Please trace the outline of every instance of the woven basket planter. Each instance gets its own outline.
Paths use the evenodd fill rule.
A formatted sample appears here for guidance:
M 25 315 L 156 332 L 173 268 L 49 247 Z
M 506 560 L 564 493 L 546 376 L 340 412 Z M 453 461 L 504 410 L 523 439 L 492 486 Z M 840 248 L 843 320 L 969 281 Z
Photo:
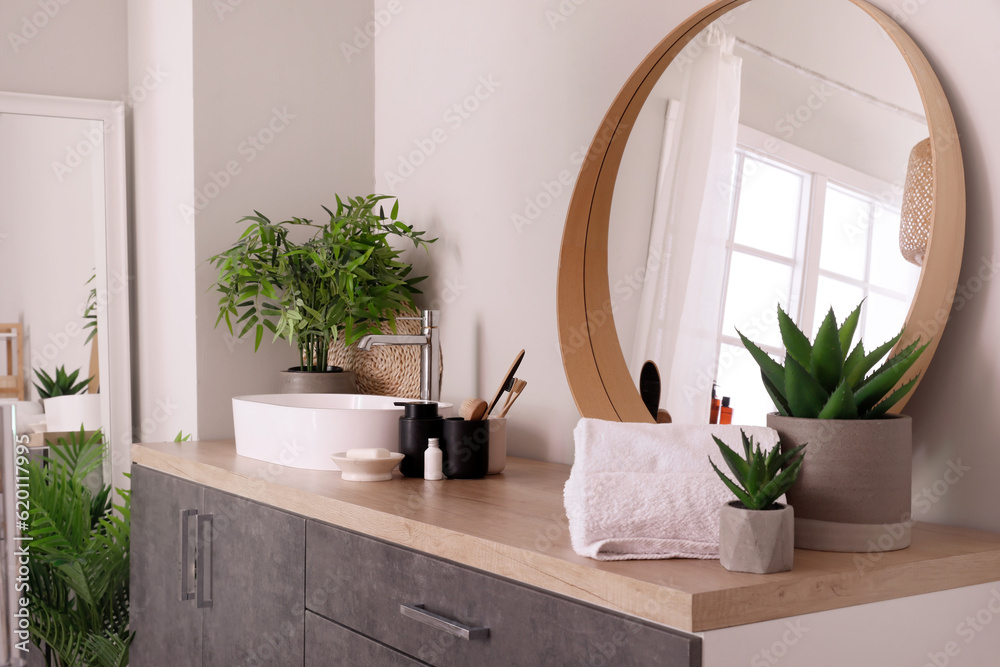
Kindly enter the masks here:
M 355 373 L 358 394 L 393 396 L 404 398 L 418 399 L 420 390 L 420 369 L 421 347 L 414 345 L 374 345 L 370 351 L 360 351 L 356 344 L 346 347 L 344 343 L 344 333 L 341 331 L 336 341 L 331 344 L 327 363 Z M 396 320 L 396 334 L 419 335 L 421 331 L 421 322 L 417 320 Z M 383 334 L 392 334 L 387 322 L 379 328 Z

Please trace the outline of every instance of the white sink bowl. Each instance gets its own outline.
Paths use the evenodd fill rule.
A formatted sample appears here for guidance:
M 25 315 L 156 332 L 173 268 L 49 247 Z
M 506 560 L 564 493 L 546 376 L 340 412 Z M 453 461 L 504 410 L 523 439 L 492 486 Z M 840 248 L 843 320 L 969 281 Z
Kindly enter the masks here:
M 356 448 L 380 447 L 398 453 L 398 421 L 404 410 L 393 403 L 414 400 L 392 397 L 348 394 L 267 394 L 234 397 L 233 403 L 236 449 L 239 455 L 285 466 L 316 470 L 340 470 L 330 457 L 334 454 Z M 439 402 L 439 412 L 444 418 L 452 415 L 453 404 Z

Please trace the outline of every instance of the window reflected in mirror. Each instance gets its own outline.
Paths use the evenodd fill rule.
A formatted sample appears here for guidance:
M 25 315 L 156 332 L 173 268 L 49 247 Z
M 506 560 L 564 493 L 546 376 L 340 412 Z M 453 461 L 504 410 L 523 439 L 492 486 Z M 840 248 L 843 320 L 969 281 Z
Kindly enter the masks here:
M 911 149 L 929 136 L 920 94 L 902 54 L 865 12 L 847 0 L 754 0 L 719 18 L 690 42 L 660 77 L 633 124 L 615 184 L 608 247 L 609 284 L 618 337 L 629 370 L 636 383 L 644 361 L 656 361 L 662 378 L 661 406 L 679 423 L 707 423 L 714 383 L 721 397 L 730 395 L 734 423 L 763 424 L 773 406 L 761 384 L 759 370 L 742 347 L 736 328 L 777 358 L 782 352 L 774 308 L 780 303 L 804 331 L 813 335 L 831 306 L 840 321 L 863 299 L 865 304 L 859 329 L 868 350 L 895 336 L 904 324 L 922 271 L 900 252 L 900 214 Z
M 860 329 L 870 349 L 896 335 L 905 317 L 919 278 L 920 268 L 906 261 L 898 250 L 900 208 L 890 186 L 804 151 L 799 153 L 795 163 L 775 160 L 742 144 L 737 149 L 733 183 L 734 203 L 731 219 L 731 238 L 727 246 L 726 295 L 721 324 L 717 336 L 718 393 L 739 399 L 740 422 L 764 425 L 766 413 L 775 409 L 760 381 L 759 370 L 735 334 L 737 328 L 781 362 L 783 355 L 774 309 L 778 304 L 814 336 L 830 306 L 840 322 L 864 299 Z

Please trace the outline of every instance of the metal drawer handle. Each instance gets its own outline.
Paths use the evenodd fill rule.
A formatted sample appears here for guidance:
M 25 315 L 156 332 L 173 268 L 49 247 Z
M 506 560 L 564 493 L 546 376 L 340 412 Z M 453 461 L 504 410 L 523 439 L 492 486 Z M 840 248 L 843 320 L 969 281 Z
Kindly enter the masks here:
M 194 599 L 195 593 L 191 591 L 188 582 L 190 577 L 193 573 L 192 564 L 188 558 L 189 551 L 188 518 L 197 515 L 197 509 L 182 509 L 179 516 L 180 530 L 180 600 L 183 601 Z
M 400 604 L 400 610 L 401 614 L 439 630 L 466 640 L 474 640 L 487 639 L 490 634 L 489 627 L 471 627 L 433 613 L 425 609 L 424 605 Z
M 198 544 L 196 560 L 196 582 L 197 600 L 196 607 L 201 608 L 213 606 L 211 582 L 212 558 L 212 531 L 214 515 L 210 514 L 199 514 L 197 518 L 197 538 Z M 204 533 L 206 525 L 208 532 L 207 538 Z

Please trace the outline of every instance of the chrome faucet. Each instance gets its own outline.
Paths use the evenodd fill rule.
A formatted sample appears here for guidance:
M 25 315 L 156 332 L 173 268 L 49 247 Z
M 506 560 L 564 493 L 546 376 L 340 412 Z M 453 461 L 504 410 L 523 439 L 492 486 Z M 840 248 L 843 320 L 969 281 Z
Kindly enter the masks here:
M 358 343 L 358 349 L 368 352 L 374 345 L 419 345 L 421 349 L 420 380 L 420 399 L 427 401 L 438 401 L 440 397 L 440 343 L 438 331 L 438 323 L 441 311 L 433 310 L 423 310 L 420 317 L 400 317 L 396 320 L 418 320 L 422 322 L 422 331 L 420 335 L 397 335 L 389 334 L 365 335 Z

